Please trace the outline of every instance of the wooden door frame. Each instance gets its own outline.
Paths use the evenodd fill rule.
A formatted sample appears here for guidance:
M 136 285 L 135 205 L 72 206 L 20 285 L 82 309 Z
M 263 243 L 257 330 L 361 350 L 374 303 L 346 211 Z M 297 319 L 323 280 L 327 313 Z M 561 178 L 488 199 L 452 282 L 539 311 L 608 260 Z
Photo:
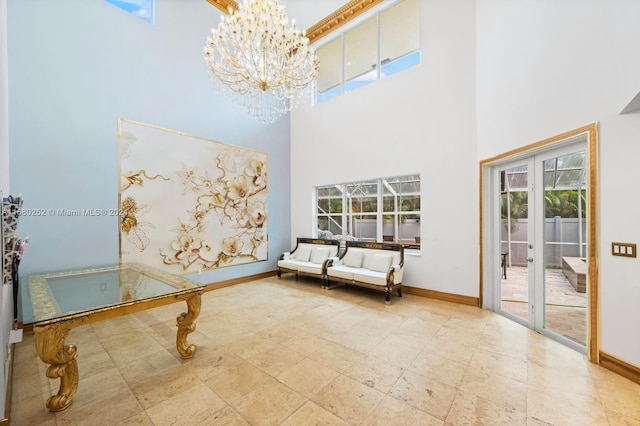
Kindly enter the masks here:
M 587 241 L 588 246 L 587 257 L 588 269 L 587 273 L 588 293 L 587 356 L 591 362 L 599 363 L 600 334 L 599 287 L 599 275 L 598 214 L 599 210 L 598 161 L 598 127 L 596 122 L 589 124 L 531 144 L 520 147 L 480 161 L 479 166 L 479 242 L 480 246 L 479 255 L 479 306 L 483 308 L 484 300 L 484 284 L 485 270 L 500 260 L 490 253 L 485 256 L 483 250 L 486 232 L 489 228 L 489 218 L 485 218 L 485 209 L 491 199 L 490 194 L 491 188 L 486 178 L 493 166 L 506 161 L 532 155 L 540 151 L 550 149 L 555 145 L 561 146 L 566 142 L 581 135 L 586 135 L 587 153 Z

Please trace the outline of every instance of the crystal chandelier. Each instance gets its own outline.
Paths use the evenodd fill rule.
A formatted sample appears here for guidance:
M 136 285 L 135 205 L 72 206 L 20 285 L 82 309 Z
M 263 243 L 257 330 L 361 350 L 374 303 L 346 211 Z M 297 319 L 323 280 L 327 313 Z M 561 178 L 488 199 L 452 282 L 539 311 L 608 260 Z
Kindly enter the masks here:
M 298 106 L 300 102 L 309 100 L 319 68 L 319 60 L 304 34 L 296 28 L 294 20 L 290 25 L 283 6 L 276 0 L 243 0 L 236 10 L 229 9 L 229 17 L 222 17 L 217 29 L 212 30 L 204 48 L 204 58 L 213 76 L 214 85 L 221 93 L 247 109 L 250 114 L 263 123 L 273 122 L 281 115 Z

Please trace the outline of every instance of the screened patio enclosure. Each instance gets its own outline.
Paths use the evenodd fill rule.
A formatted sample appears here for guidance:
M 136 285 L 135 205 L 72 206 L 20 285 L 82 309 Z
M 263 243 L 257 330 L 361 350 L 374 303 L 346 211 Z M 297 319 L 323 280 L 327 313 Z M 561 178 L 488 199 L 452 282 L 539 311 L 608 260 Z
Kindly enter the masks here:
M 584 257 L 586 248 L 586 152 L 581 152 L 558 157 L 544 162 L 545 202 L 545 262 L 547 266 L 562 268 L 562 257 Z M 503 171 L 501 175 L 501 215 L 502 219 L 501 248 L 503 253 L 507 253 L 506 258 L 508 266 L 525 266 L 527 262 L 527 246 L 529 239 L 527 234 L 528 210 L 527 198 L 528 184 L 528 173 L 525 166 Z
M 353 239 L 365 241 L 387 241 L 405 244 L 407 248 L 420 248 L 420 175 L 410 175 L 390 178 L 384 178 L 318 187 L 316 192 L 317 220 L 319 235 L 327 231 L 334 239 Z

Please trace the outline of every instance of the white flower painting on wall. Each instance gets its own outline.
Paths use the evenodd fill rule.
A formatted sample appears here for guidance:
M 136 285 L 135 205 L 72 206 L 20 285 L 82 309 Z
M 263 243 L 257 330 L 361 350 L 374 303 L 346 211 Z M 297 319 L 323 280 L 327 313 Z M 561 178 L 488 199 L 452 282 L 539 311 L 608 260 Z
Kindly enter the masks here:
M 267 260 L 267 154 L 128 120 L 119 119 L 120 165 L 120 255 L 122 263 L 140 263 L 178 274 L 198 272 L 222 267 Z

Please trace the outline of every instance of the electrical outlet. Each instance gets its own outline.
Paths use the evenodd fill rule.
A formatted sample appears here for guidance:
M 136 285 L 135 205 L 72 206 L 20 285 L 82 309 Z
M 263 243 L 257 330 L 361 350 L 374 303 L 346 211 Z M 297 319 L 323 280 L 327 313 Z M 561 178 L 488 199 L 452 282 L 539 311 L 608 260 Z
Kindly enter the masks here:
M 637 258 L 636 248 L 636 244 L 632 243 L 612 242 L 612 255 L 617 256 Z

